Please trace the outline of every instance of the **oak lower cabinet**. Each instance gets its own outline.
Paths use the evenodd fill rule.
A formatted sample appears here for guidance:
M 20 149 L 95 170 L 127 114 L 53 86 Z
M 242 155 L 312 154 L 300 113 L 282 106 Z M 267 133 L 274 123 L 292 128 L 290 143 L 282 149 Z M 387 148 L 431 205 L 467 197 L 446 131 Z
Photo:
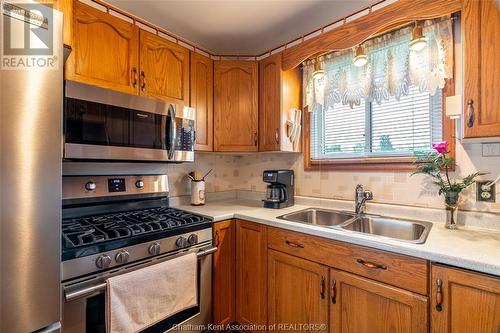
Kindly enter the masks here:
M 273 250 L 269 250 L 268 255 L 268 323 L 270 330 L 278 332 L 300 331 L 328 332 L 328 310 L 329 306 L 328 287 L 328 267 Z
M 252 61 L 214 61 L 214 151 L 227 151 L 250 152 L 258 151 L 258 67 L 256 62 Z
M 300 100 L 301 92 L 301 73 L 299 68 L 283 71 L 282 66 L 282 54 L 278 53 L 264 59 L 259 62 L 259 151 L 277 151 L 300 152 L 300 138 L 292 142 L 288 135 L 289 128 L 287 124 L 288 121 L 295 121 L 295 113 L 293 110 L 301 108 Z
M 213 151 L 213 61 L 209 58 L 195 52 L 191 52 L 191 65 L 190 74 L 191 78 L 190 85 L 190 106 L 196 109 L 195 150 L 202 151 Z
M 331 269 L 330 274 L 331 304 L 330 333 L 384 333 L 391 332 L 424 333 L 428 331 L 428 301 L 427 297 L 342 271 Z
M 139 38 L 138 27 L 131 23 L 120 19 L 78 1 L 74 1 L 72 27 L 72 51 L 65 65 L 65 78 L 71 80 L 133 94 L 138 94 L 139 56 L 138 48 Z
M 240 220 L 236 220 L 236 321 L 242 325 L 252 325 L 252 327 L 256 327 L 255 331 L 258 331 L 258 326 L 267 324 L 267 230 L 265 225 Z
M 497 39 L 500 34 L 500 2 L 496 0 L 463 0 L 462 20 L 464 55 L 464 106 L 464 138 L 500 136 L 500 95 L 497 90 L 500 85 L 500 56 L 500 44 Z
M 178 107 L 189 106 L 189 77 L 190 55 L 189 50 L 183 47 L 147 31 L 140 30 L 140 59 L 139 90 L 141 95 L 165 100 L 169 102 L 174 102 Z
M 213 257 L 213 323 L 217 325 L 225 325 L 232 324 L 235 320 L 235 266 L 236 262 L 235 257 L 235 225 L 234 220 L 224 220 L 226 221 L 216 222 L 213 227 L 214 243 L 218 248 Z
M 500 333 L 500 278 L 434 264 L 431 269 L 431 333 L 469 333 L 473 332 L 490 333 Z

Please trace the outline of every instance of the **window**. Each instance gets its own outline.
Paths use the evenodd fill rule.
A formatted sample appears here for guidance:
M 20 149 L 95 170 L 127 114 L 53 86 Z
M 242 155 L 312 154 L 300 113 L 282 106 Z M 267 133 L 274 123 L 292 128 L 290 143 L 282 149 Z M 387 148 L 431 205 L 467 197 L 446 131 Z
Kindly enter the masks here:
M 362 169 L 387 167 L 391 164 L 398 164 L 398 169 L 411 169 L 415 152 L 431 151 L 433 142 L 447 140 L 453 146 L 451 135 L 454 122 L 443 117 L 443 97 L 453 94 L 453 34 L 451 20 L 447 18 L 421 22 L 427 43 L 425 48 L 418 50 L 410 50 L 409 46 L 412 36 L 413 24 L 363 42 L 362 48 L 337 51 L 303 63 L 304 104 L 308 107 L 305 117 L 308 125 L 306 140 L 308 147 L 305 158 L 306 168 L 329 165 L 340 168 L 363 165 Z M 367 56 L 367 63 L 358 67 L 353 64 L 353 59 L 359 50 Z
M 332 103 L 322 110 L 319 110 L 312 115 L 311 130 L 311 160 L 346 158 L 393 156 L 413 156 L 415 151 L 430 151 L 432 142 L 443 140 L 442 107 L 442 95 L 439 89 L 433 97 L 427 92 L 420 92 L 416 86 L 410 86 L 408 95 L 401 97 L 398 102 L 393 96 L 388 101 L 384 101 L 380 104 L 363 100 L 360 105 L 351 107 L 340 103 Z

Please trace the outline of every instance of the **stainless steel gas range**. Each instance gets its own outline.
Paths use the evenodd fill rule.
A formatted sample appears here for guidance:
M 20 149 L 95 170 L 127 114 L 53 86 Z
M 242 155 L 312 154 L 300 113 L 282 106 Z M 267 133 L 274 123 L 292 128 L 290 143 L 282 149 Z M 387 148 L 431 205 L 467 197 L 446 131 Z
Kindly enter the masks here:
M 164 332 L 179 324 L 186 324 L 187 331 L 196 331 L 211 321 L 211 292 L 212 254 L 216 249 L 212 244 L 212 219 L 169 207 L 168 202 L 168 179 L 166 175 L 148 175 L 146 176 L 73 176 L 63 177 L 62 265 L 63 309 L 63 332 L 80 333 L 88 332 L 97 333 L 105 333 L 105 292 L 107 278 L 143 268 L 191 252 L 198 253 L 198 305 L 180 312 L 143 331 L 145 333 L 153 333 Z

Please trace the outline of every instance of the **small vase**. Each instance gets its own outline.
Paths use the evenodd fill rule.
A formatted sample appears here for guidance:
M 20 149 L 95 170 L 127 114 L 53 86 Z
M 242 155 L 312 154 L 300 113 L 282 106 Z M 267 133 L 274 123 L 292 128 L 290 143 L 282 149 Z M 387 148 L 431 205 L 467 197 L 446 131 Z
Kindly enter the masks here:
M 458 205 L 446 205 L 447 213 L 447 218 L 445 226 L 445 228 L 454 230 L 458 229 L 457 221 L 458 209 L 457 210 Z
M 460 195 L 459 197 L 459 192 L 451 191 L 444 194 L 445 198 L 445 202 L 447 211 L 447 218 L 445 226 L 445 228 L 453 230 L 458 229 L 457 221 L 458 209 L 457 210 L 458 206 Z

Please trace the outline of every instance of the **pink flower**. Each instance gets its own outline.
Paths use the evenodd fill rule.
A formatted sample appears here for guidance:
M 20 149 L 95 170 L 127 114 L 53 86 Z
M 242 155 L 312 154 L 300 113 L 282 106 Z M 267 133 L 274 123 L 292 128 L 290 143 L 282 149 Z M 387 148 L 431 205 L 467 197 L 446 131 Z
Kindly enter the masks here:
M 432 143 L 432 146 L 438 153 L 443 154 L 448 152 L 448 147 L 449 145 L 447 141 L 441 141 L 443 142 L 438 142 Z

